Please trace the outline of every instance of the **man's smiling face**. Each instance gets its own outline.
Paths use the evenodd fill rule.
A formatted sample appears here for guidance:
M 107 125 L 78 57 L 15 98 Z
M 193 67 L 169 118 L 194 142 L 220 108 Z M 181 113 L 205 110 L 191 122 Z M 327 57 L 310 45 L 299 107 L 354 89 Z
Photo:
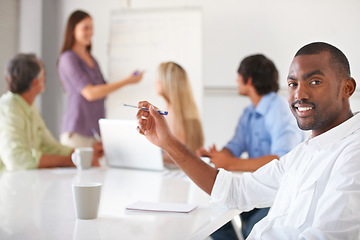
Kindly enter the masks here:
M 343 104 L 343 99 L 340 92 L 342 84 L 331 64 L 330 59 L 330 54 L 327 52 L 321 52 L 320 54 L 308 55 L 303 55 L 295 57 L 290 67 L 287 81 L 288 83 L 288 99 L 289 105 L 293 114 L 297 120 L 298 126 L 303 130 L 313 130 L 313 136 L 316 136 L 336 126 L 341 123 L 341 116 Z

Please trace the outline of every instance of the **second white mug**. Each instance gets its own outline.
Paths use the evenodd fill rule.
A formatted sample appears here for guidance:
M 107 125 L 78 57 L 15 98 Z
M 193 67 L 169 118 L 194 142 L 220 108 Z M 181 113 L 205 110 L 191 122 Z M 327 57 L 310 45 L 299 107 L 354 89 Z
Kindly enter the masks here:
M 72 153 L 71 157 L 74 164 L 79 170 L 88 169 L 91 167 L 93 152 L 93 148 L 89 147 L 84 147 L 86 148 L 76 148 L 74 152 Z

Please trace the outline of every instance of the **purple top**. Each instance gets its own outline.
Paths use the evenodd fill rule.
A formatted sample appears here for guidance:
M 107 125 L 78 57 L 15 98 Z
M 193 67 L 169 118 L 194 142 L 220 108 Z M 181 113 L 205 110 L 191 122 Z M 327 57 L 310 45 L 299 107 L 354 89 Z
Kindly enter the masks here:
M 92 68 L 75 53 L 70 49 L 59 56 L 58 69 L 59 76 L 67 95 L 67 102 L 62 124 L 62 132 L 76 133 L 87 136 L 92 136 L 90 129 L 93 128 L 99 133 L 100 133 L 98 122 L 99 119 L 105 117 L 104 99 L 105 98 L 89 102 L 80 93 L 83 88 L 90 84 L 95 85 L 104 84 L 105 82 L 97 62 L 92 56 L 94 67 Z

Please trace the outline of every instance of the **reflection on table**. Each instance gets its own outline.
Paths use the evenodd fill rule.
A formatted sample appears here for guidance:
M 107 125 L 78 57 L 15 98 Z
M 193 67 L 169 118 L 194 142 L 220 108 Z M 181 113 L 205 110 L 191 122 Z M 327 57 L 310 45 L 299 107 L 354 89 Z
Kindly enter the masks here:
M 154 239 L 159 240 L 164 239 L 203 239 L 239 213 L 238 211 L 214 206 L 209 203 L 209 196 L 192 183 L 180 170 L 159 172 L 108 168 L 97 168 L 81 171 L 71 168 L 60 169 L 34 170 L 0 174 L 0 239 L 128 239 Z M 99 217 L 94 220 L 76 220 L 71 185 L 75 182 L 103 182 L 100 204 Z M 169 213 L 130 211 L 125 211 L 125 206 L 138 201 L 168 202 L 181 203 L 196 203 L 200 207 L 189 213 Z

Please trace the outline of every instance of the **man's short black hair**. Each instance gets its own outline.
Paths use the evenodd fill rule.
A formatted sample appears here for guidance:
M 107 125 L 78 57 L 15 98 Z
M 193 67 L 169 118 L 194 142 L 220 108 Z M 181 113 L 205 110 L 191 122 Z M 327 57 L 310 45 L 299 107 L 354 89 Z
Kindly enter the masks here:
M 264 95 L 270 92 L 278 92 L 279 88 L 278 72 L 273 62 L 260 53 L 256 55 L 249 56 L 242 60 L 238 69 L 238 73 L 242 75 L 245 83 L 246 84 L 250 76 L 252 79 L 252 83 L 258 95 Z
M 330 55 L 330 63 L 331 63 L 334 70 L 337 74 L 339 78 L 343 79 L 344 78 L 348 79 L 351 75 L 350 69 L 350 65 L 348 60 L 342 51 L 335 47 L 327 43 L 321 42 L 313 42 L 302 47 L 295 55 L 295 57 L 305 55 L 312 55 L 319 54 L 323 52 L 328 52 Z
M 31 88 L 32 80 L 38 77 L 41 70 L 41 68 L 38 58 L 33 54 L 17 54 L 7 63 L 6 74 L 6 79 L 8 86 L 9 90 L 14 93 L 21 94 L 25 92 Z

